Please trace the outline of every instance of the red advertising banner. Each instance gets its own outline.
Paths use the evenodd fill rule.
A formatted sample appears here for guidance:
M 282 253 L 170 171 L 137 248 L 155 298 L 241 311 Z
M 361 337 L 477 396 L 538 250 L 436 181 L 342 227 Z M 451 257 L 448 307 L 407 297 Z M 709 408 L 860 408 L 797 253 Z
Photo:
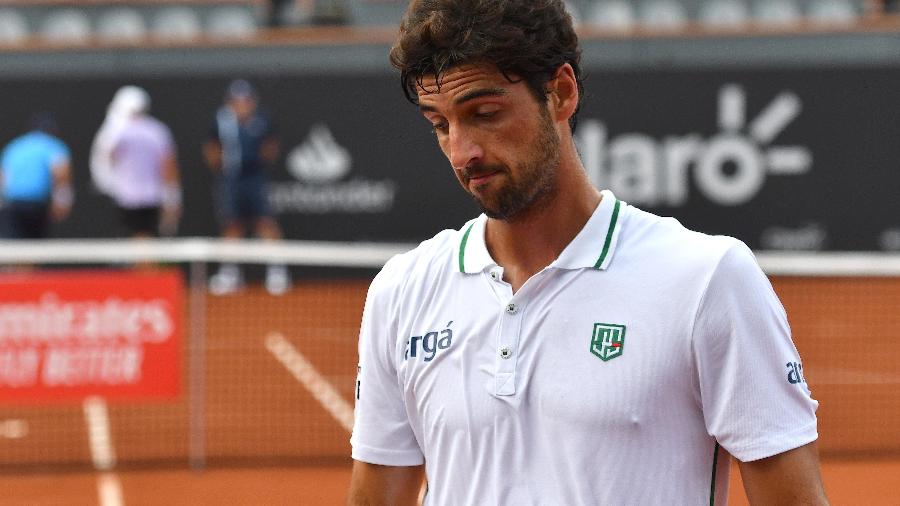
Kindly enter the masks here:
M 184 288 L 181 273 L 174 271 L 105 272 L 98 271 L 42 272 L 0 275 L 0 402 L 39 403 L 80 400 L 89 395 L 100 395 L 110 399 L 163 399 L 177 397 L 180 381 L 180 358 L 184 303 Z

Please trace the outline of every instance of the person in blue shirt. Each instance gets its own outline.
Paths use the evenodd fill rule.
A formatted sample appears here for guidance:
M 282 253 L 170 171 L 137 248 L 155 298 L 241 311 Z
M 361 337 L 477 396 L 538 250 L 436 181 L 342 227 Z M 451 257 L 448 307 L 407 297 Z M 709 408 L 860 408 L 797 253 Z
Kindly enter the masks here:
M 52 114 L 44 112 L 36 114 L 29 120 L 29 131 L 8 144 L 0 156 L 0 162 L 2 198 L 6 208 L 6 236 L 16 239 L 38 239 L 47 237 L 50 222 L 57 222 L 66 218 L 70 212 L 74 196 L 71 184 L 71 158 L 69 148 L 58 137 L 58 126 Z
M 216 199 L 223 238 L 232 240 L 242 238 L 249 232 L 262 239 L 272 241 L 281 239 L 282 233 L 269 208 L 267 190 L 267 173 L 270 167 L 278 161 L 280 146 L 269 116 L 259 109 L 257 92 L 250 83 L 241 78 L 232 82 L 227 89 L 224 105 L 218 109 L 210 136 L 203 148 L 203 155 L 207 164 L 217 177 Z M 240 272 L 236 264 L 223 264 L 210 282 L 210 289 L 215 294 L 226 294 L 235 291 L 242 283 Z M 282 265 L 269 265 L 266 276 L 266 289 L 274 295 L 280 295 L 289 288 L 290 282 L 287 268 Z

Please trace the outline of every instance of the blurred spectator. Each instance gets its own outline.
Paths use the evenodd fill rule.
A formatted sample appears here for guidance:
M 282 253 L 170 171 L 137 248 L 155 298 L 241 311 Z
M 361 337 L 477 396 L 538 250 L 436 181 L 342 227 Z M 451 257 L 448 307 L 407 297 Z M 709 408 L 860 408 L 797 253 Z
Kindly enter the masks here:
M 210 168 L 217 176 L 217 197 L 218 213 L 222 228 L 222 236 L 227 239 L 243 238 L 250 228 L 254 235 L 265 240 L 279 240 L 282 236 L 280 228 L 270 212 L 267 194 L 267 169 L 277 161 L 279 156 L 279 144 L 268 116 L 259 110 L 257 93 L 251 84 L 244 80 L 236 80 L 230 84 L 227 90 L 224 104 L 217 112 L 209 140 L 203 146 L 204 159 Z M 236 264 L 223 264 L 210 281 L 210 290 L 215 294 L 226 294 L 237 290 L 242 282 L 240 270 Z M 282 265 L 269 265 L 266 275 L 266 290 L 275 295 L 283 294 L 289 287 L 290 283 L 287 268 Z
M 122 220 L 132 237 L 152 237 L 158 235 L 175 235 L 181 212 L 181 197 L 180 176 L 173 137 L 168 127 L 158 120 L 149 115 L 150 97 L 143 89 L 133 86 L 126 86 L 117 91 L 108 109 L 107 116 L 94 141 L 91 156 L 92 175 L 96 186 L 113 198 L 120 210 Z
M 279 27 L 284 25 L 288 16 L 288 11 L 291 7 L 293 3 L 293 0 L 269 0 L 269 6 L 268 27 Z
M 6 205 L 7 233 L 10 238 L 21 239 L 38 239 L 47 237 L 49 221 L 61 221 L 69 215 L 73 201 L 73 192 L 71 184 L 71 159 L 68 147 L 58 137 L 58 126 L 52 114 L 44 112 L 36 114 L 29 120 L 27 133 L 15 139 L 4 149 L 0 160 L 2 195 Z
M 270 0 L 268 27 L 293 26 L 306 25 L 312 23 L 317 12 L 317 7 L 323 6 L 325 2 L 321 0 Z

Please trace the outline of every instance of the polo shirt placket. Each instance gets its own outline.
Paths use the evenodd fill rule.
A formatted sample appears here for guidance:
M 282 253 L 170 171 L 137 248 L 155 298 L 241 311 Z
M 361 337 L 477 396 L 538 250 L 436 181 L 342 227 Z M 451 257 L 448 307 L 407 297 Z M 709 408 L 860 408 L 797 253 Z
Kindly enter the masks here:
M 616 236 L 620 203 L 610 191 L 604 191 L 599 212 L 592 216 L 585 228 L 566 248 L 558 260 L 546 268 L 530 277 L 514 295 L 511 285 L 503 280 L 503 269 L 491 258 L 484 240 L 487 217 L 482 215 L 463 230 L 458 248 L 459 269 L 462 274 L 486 276 L 490 287 L 500 304 L 500 310 L 496 351 L 493 396 L 515 396 L 517 389 L 517 369 L 523 325 L 529 303 L 540 294 L 541 287 L 553 277 L 554 271 L 560 268 L 569 269 L 587 268 L 604 269 L 608 266 Z
M 516 391 L 516 361 L 518 344 L 521 333 L 522 320 L 526 303 L 518 301 L 515 296 L 503 308 L 503 314 L 501 318 L 495 378 L 495 395 L 502 396 L 514 395 Z

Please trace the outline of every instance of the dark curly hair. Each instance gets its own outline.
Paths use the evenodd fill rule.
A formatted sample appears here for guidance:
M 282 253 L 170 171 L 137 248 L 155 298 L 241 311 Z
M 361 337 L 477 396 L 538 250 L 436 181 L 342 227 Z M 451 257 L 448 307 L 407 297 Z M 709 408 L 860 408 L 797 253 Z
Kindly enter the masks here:
M 390 52 L 390 63 L 400 70 L 402 87 L 408 100 L 417 104 L 417 87 L 421 89 L 424 76 L 434 75 L 440 88 L 441 76 L 450 69 L 463 63 L 488 63 L 494 65 L 511 82 L 524 81 L 537 100 L 544 104 L 547 100 L 546 86 L 562 64 L 569 63 L 573 68 L 579 91 L 579 105 L 583 94 L 582 72 L 580 66 L 581 53 L 572 21 L 561 0 L 412 0 L 401 23 L 399 37 Z M 569 122 L 573 132 L 576 125 L 577 108 Z

